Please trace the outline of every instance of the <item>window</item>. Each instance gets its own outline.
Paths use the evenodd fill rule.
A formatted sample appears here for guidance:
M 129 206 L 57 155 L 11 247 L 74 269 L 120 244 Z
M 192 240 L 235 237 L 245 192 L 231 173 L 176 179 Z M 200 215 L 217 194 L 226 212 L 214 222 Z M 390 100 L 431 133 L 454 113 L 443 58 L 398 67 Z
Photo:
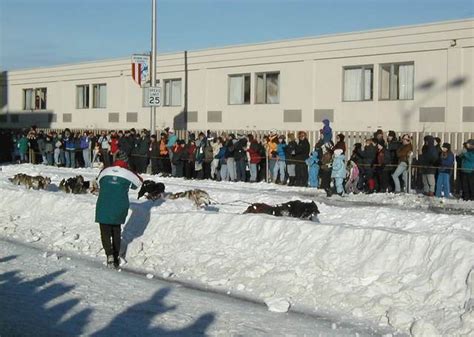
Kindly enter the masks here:
M 277 72 L 275 73 L 266 73 L 256 74 L 256 104 L 279 104 L 279 73 Z
M 164 80 L 164 88 L 165 86 L 164 95 L 164 105 L 167 106 L 180 106 L 181 104 L 181 79 L 172 79 L 168 80 Z
M 344 75 L 343 94 L 343 101 L 369 101 L 373 99 L 373 66 L 344 67 Z
M 380 66 L 380 100 L 412 100 L 414 97 L 414 63 L 398 63 L 396 64 L 385 64 Z
M 89 85 L 79 85 L 77 86 L 76 87 L 76 108 L 79 109 L 84 109 L 89 108 Z
M 42 110 L 46 109 L 47 92 L 47 88 L 31 88 L 23 90 L 23 110 Z
M 228 101 L 230 105 L 237 104 L 250 104 L 250 74 L 243 74 L 239 75 L 229 75 L 229 99 Z
M 106 90 L 106 84 L 94 84 L 93 87 L 93 108 L 106 108 L 106 97 L 107 99 Z

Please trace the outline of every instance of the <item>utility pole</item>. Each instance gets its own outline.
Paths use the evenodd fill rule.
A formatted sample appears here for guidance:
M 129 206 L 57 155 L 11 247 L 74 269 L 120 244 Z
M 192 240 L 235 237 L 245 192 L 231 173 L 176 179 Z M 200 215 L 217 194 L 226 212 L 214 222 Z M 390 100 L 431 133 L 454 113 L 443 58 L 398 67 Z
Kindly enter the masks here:
M 152 0 L 152 23 L 151 46 L 151 58 L 150 62 L 151 66 L 151 87 L 156 87 L 156 0 Z M 154 134 L 156 130 L 156 106 L 152 106 L 150 113 L 150 130 L 151 134 Z

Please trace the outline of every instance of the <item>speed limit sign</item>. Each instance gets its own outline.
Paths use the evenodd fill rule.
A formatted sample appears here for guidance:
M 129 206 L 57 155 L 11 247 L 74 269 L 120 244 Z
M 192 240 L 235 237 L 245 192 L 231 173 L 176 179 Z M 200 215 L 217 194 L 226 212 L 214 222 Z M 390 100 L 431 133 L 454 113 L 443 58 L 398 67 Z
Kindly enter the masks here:
M 161 104 L 161 87 L 149 87 L 148 90 L 148 102 L 149 106 L 153 107 L 154 106 L 160 106 Z

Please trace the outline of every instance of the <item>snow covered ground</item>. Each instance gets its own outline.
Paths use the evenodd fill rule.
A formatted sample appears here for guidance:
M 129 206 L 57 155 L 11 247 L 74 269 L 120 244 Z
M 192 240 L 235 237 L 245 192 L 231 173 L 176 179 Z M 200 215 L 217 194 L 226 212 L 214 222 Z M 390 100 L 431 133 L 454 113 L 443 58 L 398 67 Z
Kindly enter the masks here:
M 197 209 L 187 200 L 136 201 L 137 191 L 130 191 L 131 210 L 123 231 L 128 268 L 220 292 L 267 303 L 273 310 L 290 305 L 292 310 L 350 321 L 359 326 L 370 325 L 420 336 L 468 336 L 474 334 L 474 228 L 473 203 L 451 200 L 445 202 L 412 195 L 359 195 L 327 200 L 322 193 L 308 188 L 285 187 L 268 184 L 229 183 L 152 177 L 165 183 L 168 193 L 194 188 L 204 189 L 220 203 L 205 210 Z M 72 253 L 98 260 L 104 260 L 99 237 L 98 225 L 94 223 L 95 195 L 69 195 L 56 190 L 61 178 L 82 174 L 91 180 L 99 171 L 90 169 L 61 169 L 23 164 L 3 166 L 0 175 L 0 237 L 21 241 L 58 253 Z M 264 215 L 242 214 L 250 202 L 280 203 L 295 199 L 316 200 L 320 209 L 320 223 Z M 12 185 L 7 178 L 19 172 L 34 175 L 39 174 L 51 177 L 53 184 L 47 191 L 35 191 Z
M 86 259 L 76 256 L 71 257 L 53 252 L 46 252 L 17 243 L 0 240 L 0 300 L 2 311 L 0 318 L 0 336 L 60 337 L 85 336 L 103 337 L 158 336 L 190 337 L 209 336 L 352 336 L 379 336 L 375 331 L 345 325 L 320 318 L 290 313 L 285 315 L 268 312 L 264 306 L 241 301 L 224 296 L 185 288 L 179 285 L 154 279 L 150 280 L 143 276 L 123 271 L 119 273 L 102 267 L 92 259 Z

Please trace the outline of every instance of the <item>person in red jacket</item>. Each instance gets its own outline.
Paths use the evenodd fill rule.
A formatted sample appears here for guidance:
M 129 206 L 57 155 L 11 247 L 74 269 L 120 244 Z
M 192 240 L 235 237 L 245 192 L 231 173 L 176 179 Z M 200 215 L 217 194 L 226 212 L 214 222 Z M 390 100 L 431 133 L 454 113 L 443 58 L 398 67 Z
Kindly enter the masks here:
M 112 162 L 115 162 L 119 148 L 119 138 L 117 134 L 117 132 L 113 131 L 111 136 L 110 147 L 110 154 L 111 154 L 113 159 Z
M 257 180 L 257 169 L 258 165 L 262 159 L 259 143 L 252 134 L 250 134 L 246 137 L 248 137 L 249 145 L 247 152 L 248 152 L 250 158 L 249 162 L 250 174 L 250 182 L 256 182 Z

